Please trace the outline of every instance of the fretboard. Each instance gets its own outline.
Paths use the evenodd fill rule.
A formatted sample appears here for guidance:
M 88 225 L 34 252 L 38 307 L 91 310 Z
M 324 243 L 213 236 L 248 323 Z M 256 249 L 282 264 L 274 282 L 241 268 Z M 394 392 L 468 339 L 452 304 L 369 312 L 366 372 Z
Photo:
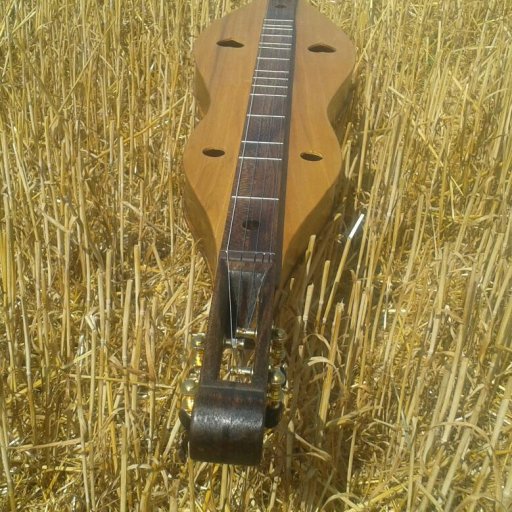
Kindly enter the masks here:
M 222 252 L 228 262 L 245 261 L 264 262 L 273 261 L 280 265 L 282 237 L 282 220 L 284 205 L 291 106 L 295 44 L 295 1 L 270 0 L 261 31 L 243 132 L 239 151 L 238 162 L 225 229 Z

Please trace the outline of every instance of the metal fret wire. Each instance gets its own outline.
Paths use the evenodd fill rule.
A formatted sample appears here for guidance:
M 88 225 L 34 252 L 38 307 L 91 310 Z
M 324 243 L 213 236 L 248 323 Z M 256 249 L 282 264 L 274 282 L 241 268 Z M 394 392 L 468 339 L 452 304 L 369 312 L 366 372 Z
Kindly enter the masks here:
M 242 149 L 240 158 L 236 189 L 231 216 L 227 242 L 226 247 L 226 254 L 228 278 L 228 293 L 230 320 L 230 327 L 231 339 L 234 340 L 233 325 L 232 296 L 229 261 L 229 249 L 235 216 L 237 202 L 241 181 L 249 130 L 254 103 L 254 93 L 256 88 L 254 82 L 257 77 L 259 71 L 268 71 L 259 67 L 262 60 L 262 52 L 263 38 L 269 35 L 264 33 L 265 29 L 264 26 L 270 21 L 279 21 L 277 20 L 265 17 L 260 35 L 260 39 L 258 43 L 258 53 L 256 61 L 256 66 L 253 75 L 253 82 L 251 86 L 251 92 Z M 256 169 L 256 164 L 252 171 L 252 175 L 250 186 L 249 203 L 247 209 L 246 222 L 248 222 L 251 209 L 251 203 L 253 198 L 254 180 Z M 263 200 L 260 200 L 260 205 L 258 227 L 256 237 L 256 253 L 259 243 L 259 239 L 263 207 Z M 241 280 L 242 269 L 240 271 L 240 277 L 237 295 L 237 302 L 240 298 L 242 278 Z M 274 193 L 277 193 L 277 182 L 279 177 L 277 171 L 274 176 Z M 251 290 L 254 285 L 255 273 L 255 261 L 254 263 L 251 286 Z M 272 218 L 275 216 L 276 200 L 272 205 Z M 287 105 L 289 97 L 289 88 L 285 96 L 285 106 Z M 245 244 L 248 230 L 245 229 L 242 248 Z M 272 250 L 273 242 L 273 230 L 271 230 L 270 247 Z M 290 29 L 294 29 L 294 20 L 279 20 L 291 22 Z M 267 177 L 265 174 L 263 190 L 266 190 L 266 183 Z M 258 158 L 260 150 L 259 145 L 257 145 L 256 152 Z M 253 309 L 248 323 L 252 322 Z M 259 131 L 259 135 L 261 135 L 262 126 L 260 124 Z M 289 60 L 288 70 L 292 68 Z M 270 11 L 270 5 L 266 14 L 266 17 Z M 261 138 L 258 136 L 256 140 Z
M 273 187 L 274 195 L 278 195 L 279 199 L 283 199 L 279 197 L 278 185 L 280 177 L 282 180 L 282 162 L 280 166 L 281 167 L 280 172 L 275 172 L 273 177 L 270 176 L 271 181 L 273 178 Z M 286 93 L 283 98 L 279 97 L 279 98 L 276 97 L 272 99 L 273 106 L 282 102 L 284 113 L 287 114 L 286 109 L 289 99 L 289 93 L 290 89 L 288 88 Z M 260 200 L 258 220 L 259 224 L 256 236 L 256 251 L 258 251 L 263 207 L 263 201 Z M 286 137 L 285 131 L 287 124 L 287 120 L 285 116 L 281 129 L 282 143 Z M 270 241 L 268 251 L 270 253 L 275 252 L 273 249 L 273 243 L 274 229 L 271 229 L 270 234 Z M 277 205 L 277 201 L 272 202 L 272 214 L 271 218 L 274 223 L 275 221 L 276 209 Z M 267 190 L 267 183 L 269 172 L 267 171 L 264 177 L 264 181 L 263 190 Z M 255 285 L 255 275 L 253 270 L 253 274 L 250 291 L 251 293 Z M 256 171 L 254 167 L 251 185 L 251 198 L 254 182 L 254 175 Z M 248 320 L 249 325 L 252 321 L 255 310 L 253 309 Z M 280 154 L 281 158 L 284 159 L 284 152 L 285 148 L 283 147 Z M 251 201 L 249 201 L 249 207 L 247 213 L 247 219 L 249 216 Z M 260 51 L 264 49 L 260 40 Z M 290 69 L 291 63 L 289 60 L 288 66 L 288 70 Z M 292 29 L 294 24 L 288 25 L 292 31 Z M 263 30 L 262 31 L 262 38 L 264 37 Z M 268 23 L 266 20 L 263 24 Z M 259 146 L 257 150 L 259 153 Z M 256 293 L 259 294 L 260 290 Z
M 255 252 L 258 252 L 263 206 L 263 201 L 260 200 L 258 219 L 258 226 L 256 236 Z M 253 196 L 254 183 L 254 179 L 256 171 L 256 165 L 253 169 L 250 187 L 250 198 L 247 210 L 246 221 L 248 221 L 251 209 L 251 200 Z M 268 29 L 268 19 L 265 18 L 260 40 L 258 56 L 262 55 L 263 38 L 269 34 L 264 34 L 264 30 Z M 277 186 L 280 176 L 282 179 L 282 166 L 279 173 L 275 171 L 273 178 L 274 183 L 273 190 L 275 196 L 279 191 Z M 248 293 L 251 294 L 255 284 L 255 272 L 256 262 L 254 262 L 251 285 Z M 271 229 L 270 234 L 269 254 L 273 253 L 273 240 L 274 230 Z M 275 222 L 276 208 L 276 202 L 272 203 L 272 214 L 271 219 Z M 248 326 L 251 324 L 255 310 L 253 308 L 247 322 Z M 268 177 L 268 170 L 265 174 L 263 190 L 266 190 L 266 186 Z M 286 125 L 286 116 L 283 121 L 284 125 L 281 130 L 281 136 L 286 138 L 286 134 L 282 132 Z M 282 96 L 287 99 L 283 102 L 285 109 L 288 102 L 289 88 L 287 94 Z M 241 291 L 240 289 L 241 283 L 240 278 L 237 299 L 239 299 Z M 288 69 L 282 71 L 290 71 L 291 64 L 289 59 Z M 244 234 L 243 246 L 245 244 L 247 230 Z M 268 59 L 257 58 L 258 63 L 262 60 L 272 60 Z M 259 146 L 256 150 L 256 155 L 259 156 Z M 293 23 L 288 26 L 291 31 L 293 27 Z M 281 159 L 285 155 L 281 152 Z M 274 99 L 273 103 L 278 103 Z M 259 294 L 260 290 L 258 290 L 257 295 Z M 259 135 L 261 134 L 261 126 Z M 259 141 L 261 136 L 258 136 Z
M 246 223 L 250 216 L 256 170 L 256 166 L 253 166 L 252 175 L 250 185 L 249 204 L 247 208 Z M 262 214 L 263 210 L 263 201 L 260 200 L 258 219 L 258 226 L 256 236 L 255 252 L 258 252 L 261 227 Z M 262 53 L 263 48 L 261 48 L 263 44 L 262 40 L 264 36 L 265 25 L 269 23 L 265 18 L 259 44 L 258 58 Z M 252 277 L 249 293 L 251 295 L 255 284 L 255 271 L 256 263 L 254 261 Z M 273 189 L 274 195 L 278 194 L 277 183 L 279 180 L 278 172 L 274 172 L 274 185 Z M 269 254 L 272 250 L 274 229 L 271 229 L 270 236 Z M 251 324 L 255 310 L 253 308 L 247 321 L 248 327 Z M 263 190 L 266 190 L 268 174 L 268 169 L 265 174 Z M 241 284 L 242 280 L 240 278 L 237 299 L 239 299 L 241 292 Z M 272 206 L 272 219 L 274 222 L 275 208 L 275 201 Z M 262 127 L 260 124 L 257 140 L 261 140 L 261 131 Z M 244 246 L 247 238 L 247 229 L 244 233 L 244 237 L 242 246 Z M 285 96 L 284 106 L 286 106 L 288 98 L 288 92 Z M 259 156 L 260 150 L 258 145 L 256 151 L 256 156 Z M 267 59 L 257 58 L 258 65 L 261 60 L 271 60 Z M 284 118 L 284 124 L 283 129 L 286 125 L 286 118 Z M 278 103 L 274 98 L 273 103 Z M 281 152 L 281 157 L 285 156 Z M 257 295 L 259 294 L 260 290 L 258 290 Z M 253 84 L 253 91 L 255 87 Z M 283 137 L 282 130 L 280 130 Z
M 277 186 L 279 180 L 279 176 L 277 172 L 273 176 L 274 182 L 273 190 L 277 193 L 279 192 Z M 287 93 L 282 97 L 284 97 L 283 104 L 286 109 L 288 103 L 290 90 L 288 85 Z M 273 240 L 274 230 L 271 230 L 271 235 L 269 247 L 269 253 L 275 252 L 273 250 Z M 289 25 L 279 25 L 279 27 L 285 27 L 293 32 L 294 25 L 294 21 L 291 21 Z M 260 201 L 259 221 L 261 221 L 263 206 L 263 201 Z M 272 219 L 274 219 L 276 206 L 277 201 L 272 204 Z M 261 46 L 267 43 L 262 43 L 262 38 L 267 34 L 263 34 L 263 29 L 260 41 L 260 49 L 266 49 L 265 46 Z M 260 230 L 258 228 L 256 243 L 256 247 L 258 247 L 259 241 Z M 268 19 L 265 19 L 263 25 L 268 27 Z M 266 189 L 267 173 L 265 176 L 264 191 Z M 291 67 L 291 61 L 289 61 L 287 71 L 289 71 Z M 282 132 L 283 139 L 283 143 L 286 138 L 286 134 Z M 285 128 L 287 119 L 285 117 L 283 129 Z M 280 157 L 284 159 L 284 154 L 282 151 Z M 280 102 L 282 100 L 272 100 L 276 103 Z M 292 49 L 290 44 L 289 50 Z M 281 172 L 282 170 L 282 163 L 281 165 Z M 285 150 L 284 146 L 282 149 Z M 251 317 L 250 321 L 253 319 Z M 254 176 L 254 170 L 253 173 Z

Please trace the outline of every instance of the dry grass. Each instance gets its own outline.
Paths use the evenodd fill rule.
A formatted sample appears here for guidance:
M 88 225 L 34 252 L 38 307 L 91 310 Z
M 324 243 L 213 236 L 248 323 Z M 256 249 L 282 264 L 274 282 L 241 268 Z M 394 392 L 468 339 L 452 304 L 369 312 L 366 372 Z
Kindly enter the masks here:
M 325 238 L 313 241 L 290 291 L 283 294 L 280 320 L 291 332 L 286 420 L 267 439 L 263 465 L 253 470 L 182 462 L 181 433 L 176 413 L 176 389 L 186 369 L 184 347 L 189 333 L 204 329 L 211 288 L 203 260 L 196 253 L 181 210 L 181 152 L 194 123 L 190 47 L 200 29 L 238 4 L 227 0 L 73 2 L 4 0 L 0 7 L 0 403 L 0 510 L 226 510 L 352 511 L 383 510 L 509 510 L 512 505 L 512 261 L 511 245 L 512 223 L 512 3 L 505 1 L 319 1 L 322 10 L 351 35 L 358 49 L 355 95 L 344 147 L 345 169 L 355 189 L 353 204 L 342 202 Z M 360 212 L 366 215 L 364 227 L 351 243 L 345 235 Z

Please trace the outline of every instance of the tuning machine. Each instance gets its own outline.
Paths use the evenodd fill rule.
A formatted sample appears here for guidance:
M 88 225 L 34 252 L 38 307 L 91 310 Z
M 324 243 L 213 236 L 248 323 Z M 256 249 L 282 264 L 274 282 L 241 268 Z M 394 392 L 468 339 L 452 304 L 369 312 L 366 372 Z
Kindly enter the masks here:
M 182 383 L 180 388 L 179 417 L 180 421 L 184 427 L 188 430 L 190 426 L 191 417 L 195 398 L 198 388 L 201 369 L 203 363 L 205 335 L 204 333 L 197 333 L 192 335 L 191 340 L 191 351 L 192 367 L 187 378 Z
M 286 332 L 280 328 L 272 328 L 271 346 L 269 357 L 269 368 L 267 392 L 267 401 L 265 419 L 265 427 L 274 428 L 280 421 L 284 406 L 284 388 L 286 384 L 286 374 L 284 368 Z M 191 368 L 186 379 L 182 382 L 180 390 L 179 413 L 180 423 L 189 431 L 193 408 L 198 390 L 201 370 L 203 364 L 205 344 L 205 337 L 204 333 L 192 334 L 191 343 Z M 250 348 L 243 345 L 243 341 L 253 348 L 255 336 L 249 329 L 240 330 L 236 332 L 237 347 L 242 348 Z M 252 377 L 252 368 L 240 367 L 230 370 L 233 374 Z
M 191 340 L 191 347 L 193 359 L 193 371 L 198 374 L 198 378 L 203 363 L 204 355 L 205 333 L 197 333 L 192 335 Z
M 279 422 L 281 418 L 284 406 L 284 388 L 286 384 L 286 375 L 284 370 L 285 346 L 287 335 L 284 329 L 274 327 L 272 330 L 272 335 L 270 356 L 269 375 L 267 399 L 267 407 L 265 421 L 266 428 L 274 428 Z

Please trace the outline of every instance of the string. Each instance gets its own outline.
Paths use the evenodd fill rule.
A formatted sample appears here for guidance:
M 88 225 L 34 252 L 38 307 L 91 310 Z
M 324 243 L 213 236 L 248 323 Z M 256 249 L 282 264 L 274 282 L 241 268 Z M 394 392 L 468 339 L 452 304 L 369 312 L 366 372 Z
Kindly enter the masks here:
M 293 15 L 290 16 L 290 25 L 284 24 L 292 28 L 291 33 L 292 37 L 290 41 L 290 46 L 288 70 L 287 94 L 284 114 L 288 116 L 287 130 L 283 133 L 283 148 L 282 155 L 283 159 L 282 170 L 285 164 L 288 165 L 288 158 L 285 158 L 284 150 L 289 151 L 289 143 L 291 123 L 291 119 L 293 92 L 293 81 L 295 68 L 296 38 L 295 23 L 297 6 L 295 2 L 292 6 Z M 284 177 L 282 172 L 279 176 L 274 176 L 274 187 L 277 191 L 278 185 L 278 179 L 281 179 L 279 188 L 279 192 L 285 191 L 281 199 L 284 199 L 286 195 L 286 187 L 287 171 Z M 283 209 L 282 214 L 284 215 L 285 204 L 275 202 L 272 206 L 272 218 L 276 215 L 276 209 Z M 277 248 L 274 250 L 274 229 L 271 233 L 269 248 L 270 252 L 277 253 Z M 282 254 L 277 254 L 277 257 L 282 258 Z M 281 265 L 281 261 L 279 261 L 279 268 Z
M 270 218 L 274 223 L 277 215 L 275 210 L 283 207 L 280 203 L 284 198 L 280 196 L 283 189 L 283 185 L 282 181 L 286 178 L 283 171 L 285 163 L 285 156 L 284 151 L 288 149 L 284 142 L 288 139 L 286 129 L 289 125 L 291 93 L 291 78 L 292 60 L 294 56 L 294 37 L 291 44 L 287 69 L 281 71 L 288 71 L 288 87 L 286 96 L 283 100 L 283 111 L 278 113 L 286 115 L 282 120 L 283 124 L 278 132 L 281 136 L 281 140 L 276 142 L 281 142 L 281 151 L 277 154 L 281 159 L 279 168 L 270 179 L 273 180 L 272 194 L 265 194 L 269 197 L 277 198 L 277 200 L 272 202 Z M 259 251 L 259 240 L 260 230 L 259 228 L 256 237 L 256 251 L 267 254 L 276 258 L 276 254 L 273 247 L 274 243 L 274 226 L 272 225 L 270 231 L 270 238 L 268 246 L 265 251 Z M 277 96 L 271 99 L 272 106 L 271 111 L 275 111 L 276 107 L 279 103 Z M 260 201 L 259 222 L 258 227 L 261 228 L 261 223 L 263 208 L 263 200 Z M 251 293 L 254 286 L 254 276 L 256 265 L 254 260 L 253 271 L 253 278 L 251 284 Z M 266 190 L 268 172 L 268 168 L 264 178 L 264 185 L 263 189 Z M 263 283 L 263 279 L 259 285 L 256 297 L 259 296 Z M 290 25 L 286 24 L 286 27 L 295 28 L 294 16 Z M 249 321 L 250 323 L 256 309 L 253 309 Z M 267 150 L 267 155 L 270 151 L 270 146 Z M 292 33 L 294 36 L 295 32 L 293 29 Z
M 245 132 L 238 164 L 238 174 L 228 233 L 226 250 L 230 328 L 231 339 L 233 343 L 235 338 L 233 331 L 234 322 L 233 313 L 233 296 L 230 263 L 230 249 L 232 233 L 238 205 L 238 196 L 242 178 L 242 174 L 246 160 L 246 148 L 248 144 L 248 135 L 251 125 L 256 87 L 255 81 L 261 71 L 271 71 L 266 69 L 260 69 L 263 41 L 265 34 L 262 26 L 258 47 L 257 60 L 253 75 L 248 113 L 245 125 Z M 274 241 L 274 226 L 270 225 L 270 241 L 268 251 L 259 251 L 260 237 L 260 230 L 262 230 L 263 206 L 263 201 L 260 197 L 260 205 L 255 235 L 256 240 L 250 284 L 249 297 L 252 296 L 252 292 L 255 285 L 257 253 L 262 252 L 264 256 L 272 253 Z M 254 197 L 255 175 L 259 164 L 255 163 L 251 175 L 249 186 L 248 202 L 240 258 L 242 262 L 244 249 L 250 229 L 252 219 L 250 219 Z M 284 141 L 288 138 L 283 132 L 289 119 L 285 118 L 279 118 L 284 124 L 279 132 L 282 136 L 281 166 L 279 170 L 275 172 L 273 178 L 274 184 L 272 197 L 278 196 L 278 201 L 273 201 L 271 219 L 275 223 L 276 205 L 280 198 L 279 193 L 283 186 L 278 188 L 279 178 L 284 179 L 283 174 Z M 288 69 L 282 71 L 288 71 L 288 91 L 284 101 L 285 107 L 289 105 L 291 90 L 290 73 L 292 66 L 291 62 L 293 49 L 293 42 L 291 48 Z M 240 303 L 242 287 L 242 267 L 241 265 L 238 287 L 236 294 L 236 305 Z M 269 6 L 262 25 L 269 25 L 268 18 L 277 21 L 274 16 L 269 16 L 273 9 Z M 269 151 L 268 147 L 264 152 L 261 144 L 256 144 L 255 158 L 260 158 L 261 150 L 266 155 Z M 247 327 L 251 324 L 256 308 L 254 307 L 250 310 L 247 322 Z M 264 177 L 262 197 L 271 195 L 263 193 L 266 191 L 268 168 Z M 260 141 L 263 123 L 263 119 L 259 124 L 258 136 L 253 138 L 256 142 Z M 276 98 L 270 99 L 271 111 L 275 108 Z M 257 294 L 258 297 L 264 280 L 261 280 Z M 289 27 L 294 28 L 294 20 Z M 289 117 L 289 107 L 285 110 Z
M 279 141 L 277 136 L 273 141 L 267 134 L 265 142 L 269 145 L 257 144 L 256 149 L 256 157 L 262 156 L 268 158 L 273 142 L 281 142 L 281 151 L 278 153 L 281 159 L 281 163 L 278 170 L 270 169 L 265 166 L 265 174 L 263 180 L 262 195 L 259 200 L 259 209 L 253 262 L 248 296 L 252 297 L 255 286 L 257 257 L 259 253 L 262 253 L 264 259 L 265 254 L 271 255 L 273 242 L 276 203 L 282 199 L 279 194 L 281 187 L 278 187 L 279 177 L 283 178 L 283 165 L 285 130 L 288 118 L 279 119 L 283 124 L 278 131 L 273 125 L 272 128 L 282 137 Z M 269 218 L 271 219 L 269 247 L 260 248 L 260 233 L 262 232 L 263 204 L 264 200 L 261 197 L 269 197 L 276 198 L 278 201 L 272 201 L 272 212 Z M 255 177 L 257 166 L 255 165 L 252 171 L 250 186 L 249 203 L 246 216 L 246 226 L 249 221 L 250 214 L 253 201 L 253 197 Z M 274 96 L 269 101 L 269 113 L 275 113 L 281 97 L 277 100 L 278 96 Z M 274 182 L 271 191 L 267 192 L 268 174 L 274 172 L 273 180 Z M 251 325 L 257 307 L 253 307 L 249 312 L 247 321 L 247 325 Z M 284 109 L 282 113 L 284 114 L 289 100 L 289 91 L 284 99 L 282 97 Z M 259 127 L 258 136 L 254 139 L 261 142 L 262 122 Z M 255 297 L 259 296 L 264 279 L 261 279 Z M 241 272 L 237 300 L 239 300 L 241 291 Z M 262 40 L 265 35 L 262 30 L 260 41 L 260 46 L 265 46 Z M 244 233 L 243 246 L 245 246 L 248 229 Z M 264 24 L 268 27 L 274 24 L 265 19 Z M 282 71 L 289 71 L 291 60 L 291 55 L 290 58 L 288 68 Z M 280 55 L 278 53 L 271 55 Z M 293 24 L 289 26 L 293 28 Z
M 254 185 L 256 172 L 259 166 L 255 163 L 252 169 L 250 184 L 249 197 L 245 223 L 246 226 L 249 226 L 251 209 L 254 195 Z M 257 228 L 256 239 L 255 253 L 258 252 L 258 246 L 259 234 L 261 229 L 262 209 L 263 200 L 260 200 L 260 209 Z M 254 285 L 256 267 L 255 263 L 256 253 L 254 256 L 251 278 L 251 283 L 248 295 L 251 296 Z M 257 135 L 254 139 L 256 141 L 261 141 L 262 126 L 263 122 L 260 122 Z M 242 270 L 240 270 L 240 277 L 238 289 L 237 300 L 240 301 L 242 276 Z M 260 148 L 263 144 L 256 144 L 256 149 L 255 154 L 256 158 L 261 157 Z M 249 229 L 245 229 L 244 232 L 242 247 L 245 247 L 245 245 Z M 247 321 L 247 326 L 249 326 L 252 320 L 253 312 L 252 310 Z M 254 75 L 257 75 L 257 68 Z M 254 83 L 253 85 L 253 90 L 255 90 Z M 258 54 L 260 56 L 261 49 Z M 262 38 L 263 36 L 263 29 L 262 31 Z M 256 76 L 252 79 L 255 80 Z
M 242 174 L 245 158 L 246 142 L 243 142 L 242 153 L 240 156 L 238 170 L 237 183 L 231 216 L 226 247 L 227 274 L 228 284 L 228 296 L 230 320 L 230 328 L 231 340 L 234 341 L 233 324 L 233 315 L 232 298 L 231 283 L 230 258 L 229 254 L 231 238 L 236 209 Z M 250 99 L 243 140 L 247 142 L 249 128 L 254 101 L 255 96 L 251 94 Z M 259 71 L 260 59 L 257 59 L 254 75 Z M 251 92 L 255 92 L 254 82 L 251 86 Z M 261 48 L 258 48 L 258 57 L 260 56 Z M 238 295 L 236 299 L 240 299 Z

